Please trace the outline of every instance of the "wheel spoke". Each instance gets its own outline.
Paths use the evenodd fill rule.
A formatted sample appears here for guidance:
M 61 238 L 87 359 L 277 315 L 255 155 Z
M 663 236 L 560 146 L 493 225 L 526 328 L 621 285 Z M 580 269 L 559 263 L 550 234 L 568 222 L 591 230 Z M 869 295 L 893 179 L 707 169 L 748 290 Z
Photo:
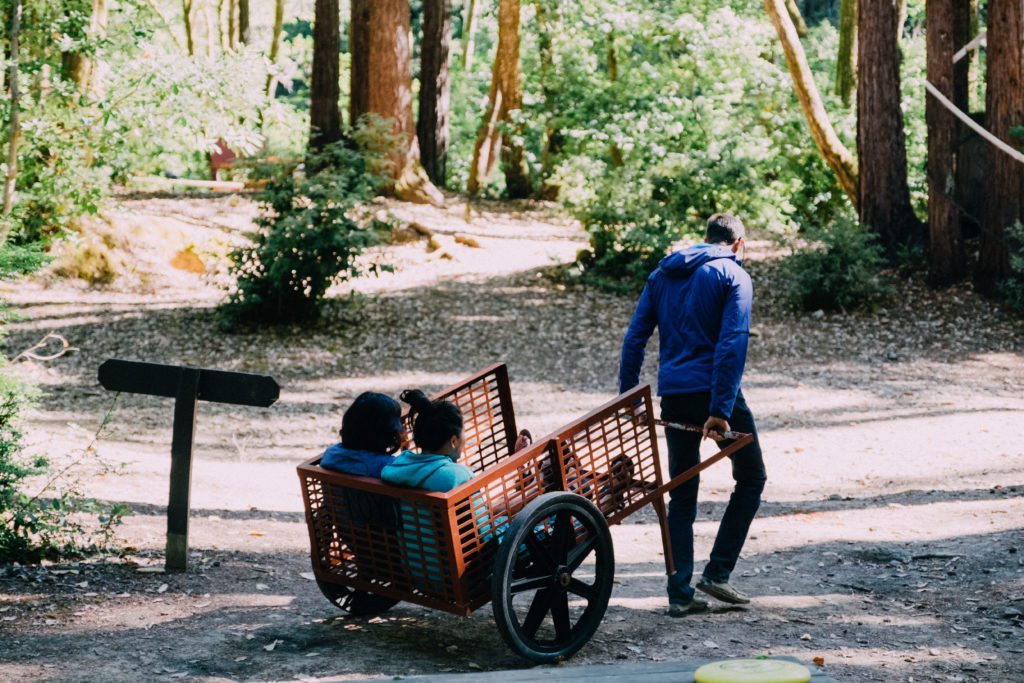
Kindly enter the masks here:
M 556 515 L 554 524 L 552 550 L 556 563 L 561 564 L 566 562 L 568 550 L 568 540 L 573 529 L 571 516 L 569 510 L 560 510 Z
M 569 571 L 575 571 L 582 563 L 586 557 L 595 547 L 598 541 L 596 534 L 591 533 L 583 542 L 576 546 L 569 555 L 566 563 L 568 567 Z
M 596 587 L 585 583 L 573 577 L 566 589 L 573 594 L 591 601 L 597 598 L 598 592 Z
M 524 540 L 532 558 L 535 562 L 539 562 L 546 566 L 552 572 L 556 569 L 556 565 L 548 550 L 535 535 L 532 529 L 526 536 Z
M 537 592 L 527 614 L 523 622 L 522 629 L 526 636 L 530 638 L 534 638 L 545 616 L 549 610 L 551 603 L 553 589 L 549 588 Z
M 515 580 L 510 584 L 510 593 L 516 594 L 530 590 L 548 588 L 552 582 L 552 577 L 547 574 L 542 576 L 528 577 Z
M 568 594 L 564 591 L 558 590 L 551 603 L 551 611 L 556 633 L 556 639 L 559 641 L 565 641 L 569 636 L 571 631 L 571 627 L 568 604 Z

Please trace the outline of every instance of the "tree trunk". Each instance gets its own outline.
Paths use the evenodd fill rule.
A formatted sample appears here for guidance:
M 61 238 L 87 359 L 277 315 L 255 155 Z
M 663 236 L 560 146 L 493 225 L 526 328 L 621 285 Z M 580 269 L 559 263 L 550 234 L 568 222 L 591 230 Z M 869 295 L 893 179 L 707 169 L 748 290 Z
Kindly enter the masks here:
M 248 45 L 251 39 L 250 24 L 249 0 L 237 0 L 238 4 L 238 31 L 240 44 L 244 45 Z
M 20 103 L 19 78 L 20 34 L 22 10 L 21 0 L 13 0 L 8 40 L 9 44 L 9 63 L 8 80 L 10 91 L 10 115 L 7 160 L 7 171 L 4 184 L 2 215 L 6 217 L 12 213 L 18 169 L 18 141 L 20 134 L 19 109 Z M 8 230 L 6 222 L 0 224 L 0 247 L 6 242 Z
M 841 0 L 840 8 L 839 37 L 836 78 L 836 92 L 848 107 L 852 101 L 852 96 L 856 86 L 856 58 L 857 18 L 856 14 L 857 0 Z
M 421 67 L 417 129 L 422 165 L 432 182 L 440 186 L 445 185 L 449 127 L 450 85 L 449 78 L 449 61 L 451 26 L 451 0 L 425 0 L 423 6 L 423 35 L 421 45 Z
M 236 0 L 227 0 L 228 38 L 228 48 L 234 51 L 237 47 L 237 39 L 235 19 L 236 19 Z
M 89 57 L 79 50 L 62 52 L 62 75 L 76 84 L 79 93 L 83 95 L 99 95 L 102 90 L 102 86 L 98 81 L 95 61 L 96 55 Z M 91 5 L 89 24 L 85 31 L 86 39 L 92 41 L 103 36 L 106 32 L 108 14 L 106 0 L 92 0 Z
M 443 204 L 443 197 L 427 176 L 420 162 L 419 146 L 412 114 L 410 8 L 407 0 L 352 0 L 352 60 L 350 113 L 354 124 L 364 114 L 372 113 L 392 122 L 394 132 L 399 140 L 398 148 L 392 158 L 393 163 L 391 181 L 386 189 L 399 198 L 422 203 Z
M 478 193 L 494 166 L 500 148 L 505 168 L 506 184 L 509 196 L 515 198 L 528 196 L 531 190 L 523 149 L 519 143 L 518 126 L 513 119 L 513 114 L 522 108 L 522 90 L 519 60 L 520 42 L 519 38 L 520 0 L 500 0 L 498 17 L 499 23 L 498 44 L 492 74 L 492 79 L 487 106 L 474 148 L 467 188 L 472 195 Z M 512 129 L 513 135 L 503 136 L 499 127 L 503 124 Z
M 926 101 L 926 120 L 928 135 L 928 149 L 927 166 L 929 192 L 928 211 L 929 248 L 928 255 L 928 281 L 934 287 L 942 287 L 956 282 L 964 275 L 964 257 L 958 211 L 954 201 L 955 185 L 955 152 L 957 124 L 954 116 L 935 97 L 928 95 Z M 954 91 L 954 73 L 953 56 L 957 47 L 955 41 L 956 12 L 953 2 L 937 2 L 933 0 L 926 4 L 927 79 L 945 96 L 952 99 Z
M 279 55 L 281 34 L 283 29 L 284 7 L 284 0 L 275 0 L 275 11 L 269 55 L 269 61 L 271 65 L 276 64 Z M 274 79 L 273 75 L 268 74 L 265 88 L 268 97 L 273 97 L 273 89 Z M 339 41 L 340 39 L 340 27 L 339 29 Z
M 475 45 L 474 37 L 476 0 L 467 0 L 464 12 L 463 28 L 462 33 L 462 58 L 463 72 L 468 73 L 471 68 Z
M 182 0 L 184 30 L 186 39 L 186 46 L 189 56 L 194 56 L 195 51 L 192 21 L 192 16 L 193 0 Z
M 779 36 L 794 85 L 795 90 L 813 139 L 820 153 L 836 175 L 838 182 L 849 198 L 854 207 L 858 207 L 858 176 L 857 167 L 852 155 L 835 133 L 818 91 L 795 27 L 782 0 L 765 0 L 765 8 Z
M 1018 149 L 1024 146 L 1024 136 L 1012 129 L 1024 125 L 1024 0 L 988 0 L 986 125 L 992 134 Z M 1024 222 L 1024 165 L 992 145 L 988 145 L 988 194 L 982 223 L 978 268 L 975 279 L 978 290 L 987 295 L 996 294 L 999 282 L 1010 273 L 1006 229 L 1018 222 Z
M 561 188 L 550 180 L 553 173 L 555 161 L 562 150 L 565 138 L 556 123 L 556 95 L 551 86 L 554 69 L 554 59 L 553 42 L 557 27 L 553 22 L 550 13 L 549 0 L 535 0 L 540 62 L 540 84 L 545 116 L 545 136 L 541 162 L 541 184 L 540 195 L 543 199 L 556 200 Z
M 785 0 L 786 8 L 799 36 L 804 37 L 808 35 L 808 28 L 803 18 L 799 8 L 795 0 Z
M 350 126 L 356 125 L 362 115 L 369 111 L 369 93 L 370 89 L 369 76 L 369 61 L 370 23 L 372 16 L 372 0 L 350 0 L 349 46 L 350 58 L 350 81 L 349 122 Z
M 316 0 L 314 12 L 313 45 L 310 115 L 311 129 L 310 148 L 318 148 L 341 139 L 341 119 L 339 105 L 340 90 L 339 83 L 340 18 L 339 0 Z
M 899 52 L 897 38 L 897 9 L 891 0 L 859 0 L 857 15 L 858 19 L 858 148 L 860 164 L 860 222 L 877 233 L 883 246 L 889 249 L 922 239 L 921 226 L 911 207 L 908 184 L 903 118 L 900 101 Z

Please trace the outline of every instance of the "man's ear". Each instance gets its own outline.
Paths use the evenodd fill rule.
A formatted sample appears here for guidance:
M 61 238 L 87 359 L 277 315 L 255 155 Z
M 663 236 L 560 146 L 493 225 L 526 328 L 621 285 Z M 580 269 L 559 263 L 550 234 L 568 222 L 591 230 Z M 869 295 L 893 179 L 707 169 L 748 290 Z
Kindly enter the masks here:
M 731 245 L 731 249 L 732 253 L 736 254 L 739 250 L 743 243 L 743 238 L 739 238 Z

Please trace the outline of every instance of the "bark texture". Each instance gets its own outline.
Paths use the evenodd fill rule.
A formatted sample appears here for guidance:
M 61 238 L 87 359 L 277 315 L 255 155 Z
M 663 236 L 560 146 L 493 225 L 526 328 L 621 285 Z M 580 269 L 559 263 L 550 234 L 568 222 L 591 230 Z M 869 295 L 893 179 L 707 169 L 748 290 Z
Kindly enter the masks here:
M 928 255 L 928 279 L 931 286 L 940 287 L 954 283 L 964 276 L 964 255 L 958 210 L 954 200 L 956 171 L 956 142 L 957 122 L 953 114 L 934 97 L 928 94 L 926 102 L 926 119 L 928 134 L 928 148 L 927 167 L 929 192 L 928 209 L 929 248 Z M 953 56 L 957 47 L 955 38 L 956 16 L 955 4 L 960 0 L 932 1 L 926 7 L 927 79 L 946 97 L 954 99 L 954 73 Z
M 898 10 L 891 0 L 858 0 L 858 116 L 857 133 L 860 168 L 859 214 L 861 223 L 878 234 L 883 247 L 890 248 L 922 239 L 921 226 L 911 207 L 908 183 L 903 116 L 900 104 L 899 52 L 897 37 Z
M 445 185 L 449 127 L 450 87 L 449 69 L 451 25 L 451 0 L 423 0 L 423 36 L 421 46 L 421 66 L 417 131 L 423 168 L 433 183 L 440 186 Z
M 988 130 L 994 135 L 1018 149 L 1024 147 L 1024 136 L 1010 134 L 1013 129 L 1024 125 L 1024 0 L 990 0 L 988 8 L 986 113 Z M 990 144 L 988 150 L 988 193 L 982 224 L 978 268 L 975 279 L 980 292 L 990 295 L 995 294 L 999 283 L 1009 272 L 1009 253 L 1006 230 L 1017 222 L 1024 222 L 1024 165 Z
M 372 113 L 392 122 L 392 130 L 400 142 L 392 158 L 392 178 L 387 189 L 399 198 L 424 203 L 443 204 L 443 197 L 427 176 L 420 162 L 419 147 L 412 113 L 410 12 L 408 0 L 352 0 L 351 48 L 352 58 L 350 114 L 353 124 L 364 114 Z
M 340 17 L 339 0 L 316 0 L 313 33 L 313 50 L 310 115 L 311 125 L 310 147 L 318 148 L 341 139 L 341 119 L 339 105 L 340 90 L 339 82 Z
M 477 194 L 492 171 L 500 151 L 504 167 L 508 194 L 512 198 L 529 196 L 531 190 L 524 152 L 518 141 L 517 128 L 512 116 L 522 107 L 522 90 L 520 68 L 520 0 L 500 0 L 498 17 L 499 23 L 499 35 L 487 105 L 474 148 L 467 186 L 469 194 Z M 513 135 L 503 136 L 501 130 L 503 124 L 512 130 Z
M 552 11 L 551 0 L 535 0 L 535 4 L 540 62 L 540 83 L 545 119 L 545 135 L 541 161 L 541 182 L 540 195 L 543 199 L 556 200 L 561 188 L 551 180 L 555 162 L 560 154 L 564 145 L 564 136 L 557 124 L 557 94 L 551 85 L 554 79 L 554 38 L 559 26 L 557 13 Z
M 836 92 L 847 106 L 851 105 L 853 93 L 856 87 L 856 60 L 857 18 L 856 14 L 857 0 L 841 0 L 840 8 L 839 37 L 836 78 Z
M 833 128 L 818 91 L 795 27 L 785 7 L 783 0 L 765 0 L 765 8 L 779 36 L 797 96 L 814 141 L 822 156 L 834 172 L 840 185 L 854 206 L 858 207 L 858 171 L 853 156 L 838 137 Z
M 64 77 L 73 81 L 76 85 L 79 92 L 84 95 L 101 95 L 102 85 L 99 81 L 97 66 L 95 60 L 78 51 L 62 52 L 62 72 Z M 94 40 L 101 37 L 106 33 L 108 14 L 106 0 L 92 0 L 91 4 L 89 25 L 85 31 L 88 40 Z
M 796 0 L 785 0 L 786 7 L 791 19 L 793 22 L 799 36 L 803 37 L 808 35 L 808 27 L 803 18 Z
M 369 51 L 371 11 L 373 4 L 371 0 L 351 0 L 349 29 L 350 79 L 349 124 L 354 126 L 363 114 L 369 112 Z

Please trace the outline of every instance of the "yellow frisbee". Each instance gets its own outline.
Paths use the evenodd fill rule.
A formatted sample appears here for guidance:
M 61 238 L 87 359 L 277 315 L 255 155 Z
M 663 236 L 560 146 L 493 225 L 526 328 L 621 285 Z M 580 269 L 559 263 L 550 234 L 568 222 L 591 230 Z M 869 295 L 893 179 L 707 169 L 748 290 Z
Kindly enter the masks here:
M 800 664 L 784 660 L 770 659 L 733 659 L 706 664 L 697 669 L 695 676 L 696 683 L 806 683 L 811 681 L 812 675 L 808 668 Z

